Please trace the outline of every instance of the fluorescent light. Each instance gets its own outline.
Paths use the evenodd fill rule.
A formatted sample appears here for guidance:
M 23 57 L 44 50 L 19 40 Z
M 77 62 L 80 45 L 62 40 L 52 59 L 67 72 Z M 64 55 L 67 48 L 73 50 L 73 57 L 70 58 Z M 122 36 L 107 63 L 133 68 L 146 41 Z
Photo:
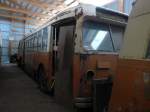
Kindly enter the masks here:
M 64 3 L 66 5 L 68 5 L 74 1 L 75 0 L 65 0 Z
M 92 41 L 91 45 L 94 50 L 98 50 L 97 49 L 100 45 L 104 39 L 107 34 L 107 31 L 99 31 L 96 36 L 94 40 Z
M 49 12 L 48 15 L 51 16 L 53 14 Z
M 74 2 L 68 6 L 68 8 L 77 6 L 77 5 L 80 3 L 76 1 Z
M 59 10 L 52 10 L 52 14 L 56 14 L 58 11 Z
M 41 18 L 40 20 L 44 21 L 46 19 Z
M 14 37 L 9 37 L 9 40 L 14 40 Z
M 98 6 L 102 6 L 106 5 L 115 1 L 116 0 L 80 0 L 81 3 L 90 4 Z

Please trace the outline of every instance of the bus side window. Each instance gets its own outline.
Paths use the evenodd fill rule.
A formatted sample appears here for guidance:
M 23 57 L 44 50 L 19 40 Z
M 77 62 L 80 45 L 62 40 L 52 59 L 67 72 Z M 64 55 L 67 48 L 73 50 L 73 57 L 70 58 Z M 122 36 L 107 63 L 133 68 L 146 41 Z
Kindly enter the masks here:
M 33 53 L 35 50 L 35 36 L 33 34 Z
M 26 51 L 26 41 L 25 39 L 24 45 L 25 53 Z
M 47 50 L 48 37 L 48 28 L 47 27 L 43 29 L 43 39 L 42 48 L 45 53 Z
M 28 49 L 28 44 L 26 39 L 26 53 Z
M 33 35 L 32 40 L 32 52 L 34 52 L 34 39 L 35 39 Z
M 32 51 L 32 38 L 28 41 L 30 41 L 30 54 Z
M 30 41 L 28 39 L 28 54 L 30 50 L 29 51 L 30 47 Z
M 30 52 L 32 52 L 32 47 L 33 43 L 31 42 L 33 42 L 33 38 L 31 38 L 30 42 L 31 40 L 30 45 Z
M 26 53 L 28 48 L 27 41 L 26 39 L 26 41 Z
M 37 34 L 36 32 L 34 35 L 35 40 L 34 41 L 34 51 L 37 51 L 37 43 L 38 45 L 37 41 L 38 43 Z
M 29 40 L 27 40 L 27 52 L 29 52 Z
M 25 42 L 25 49 L 27 53 L 27 39 Z
M 29 52 L 31 52 L 31 38 L 29 41 Z
M 28 41 L 29 46 L 28 44 L 28 51 L 30 54 L 30 38 Z
M 32 40 L 33 40 L 31 36 L 30 43 L 30 52 L 32 52 L 32 43 L 33 45 Z
M 38 51 L 41 51 L 42 49 L 41 50 L 42 46 L 42 33 L 41 29 L 38 33 Z
M 31 45 L 32 39 L 30 39 L 29 42 L 29 51 L 31 54 Z

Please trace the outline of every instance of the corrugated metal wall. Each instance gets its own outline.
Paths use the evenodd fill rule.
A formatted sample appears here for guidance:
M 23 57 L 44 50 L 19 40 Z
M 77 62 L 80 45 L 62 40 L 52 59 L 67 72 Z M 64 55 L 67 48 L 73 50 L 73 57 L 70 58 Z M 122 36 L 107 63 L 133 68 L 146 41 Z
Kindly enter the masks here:
M 2 54 L 1 58 L 1 62 L 4 64 L 5 63 L 9 63 L 9 56 L 8 52 L 9 48 L 9 39 L 2 39 L 2 52 L 1 56 Z
M 15 53 L 17 52 L 17 48 L 19 40 L 23 38 L 24 32 L 24 27 L 21 26 L 24 26 L 24 23 L 11 21 L 10 20 L 1 18 L 0 21 L 0 31 L 2 43 L 1 50 L 2 51 L 1 54 L 1 63 L 4 64 L 9 63 L 9 56 L 11 55 L 10 52 L 9 46 L 10 40 L 15 40 L 15 44 L 16 43 L 14 47 L 11 48 L 15 50 L 11 50 Z
M 0 29 L 2 42 L 1 51 L 2 51 L 1 54 L 1 62 L 4 63 L 9 63 L 8 56 L 8 49 L 9 43 L 8 45 L 9 41 L 10 29 L 10 22 L 2 19 L 0 21 Z

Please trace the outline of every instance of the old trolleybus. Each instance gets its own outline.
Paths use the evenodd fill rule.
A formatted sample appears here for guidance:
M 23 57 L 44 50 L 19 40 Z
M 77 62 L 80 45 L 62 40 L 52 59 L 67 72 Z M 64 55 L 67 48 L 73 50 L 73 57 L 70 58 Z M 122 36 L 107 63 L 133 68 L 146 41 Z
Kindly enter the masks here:
M 89 5 L 80 4 L 79 6 L 67 10 L 58 14 L 50 20 L 47 24 L 26 37 L 20 41 L 19 50 L 19 64 L 23 66 L 25 70 L 33 74 L 35 78 L 40 84 L 41 88 L 51 91 L 51 90 L 55 89 L 54 93 L 57 99 L 61 102 L 65 104 L 72 104 L 73 101 L 76 107 L 87 107 L 92 105 L 92 97 L 93 93 L 92 88 L 93 83 L 98 83 L 97 82 L 96 79 L 101 79 L 105 83 L 106 83 L 105 87 L 108 92 L 104 91 L 99 95 L 105 98 L 100 102 L 105 105 L 102 106 L 103 109 L 108 103 L 111 90 L 111 81 L 110 74 L 116 73 L 116 69 L 118 56 L 118 52 L 121 46 L 124 32 L 128 17 L 126 15 L 106 9 L 101 8 Z M 95 98 L 97 95 L 95 91 Z M 93 82 L 93 78 L 95 81 Z

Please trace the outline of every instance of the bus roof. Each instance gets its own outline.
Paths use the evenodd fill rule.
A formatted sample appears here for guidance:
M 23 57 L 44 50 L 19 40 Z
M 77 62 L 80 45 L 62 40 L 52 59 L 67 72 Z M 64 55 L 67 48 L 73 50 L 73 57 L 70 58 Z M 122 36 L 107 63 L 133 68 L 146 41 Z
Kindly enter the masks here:
M 75 17 L 82 11 L 84 16 L 96 16 L 97 14 L 97 12 L 111 14 L 109 15 L 124 17 L 122 18 L 128 19 L 128 15 L 120 12 L 105 8 L 101 7 L 93 6 L 95 5 L 83 4 L 79 4 L 78 6 L 72 7 L 67 9 L 63 11 L 58 13 L 58 14 L 53 17 L 51 17 L 51 19 L 44 24 L 38 28 L 33 32 L 29 34 L 25 35 L 25 37 L 29 36 L 36 32 L 37 32 L 41 29 L 47 26 L 60 20 L 67 19 L 65 18 Z

